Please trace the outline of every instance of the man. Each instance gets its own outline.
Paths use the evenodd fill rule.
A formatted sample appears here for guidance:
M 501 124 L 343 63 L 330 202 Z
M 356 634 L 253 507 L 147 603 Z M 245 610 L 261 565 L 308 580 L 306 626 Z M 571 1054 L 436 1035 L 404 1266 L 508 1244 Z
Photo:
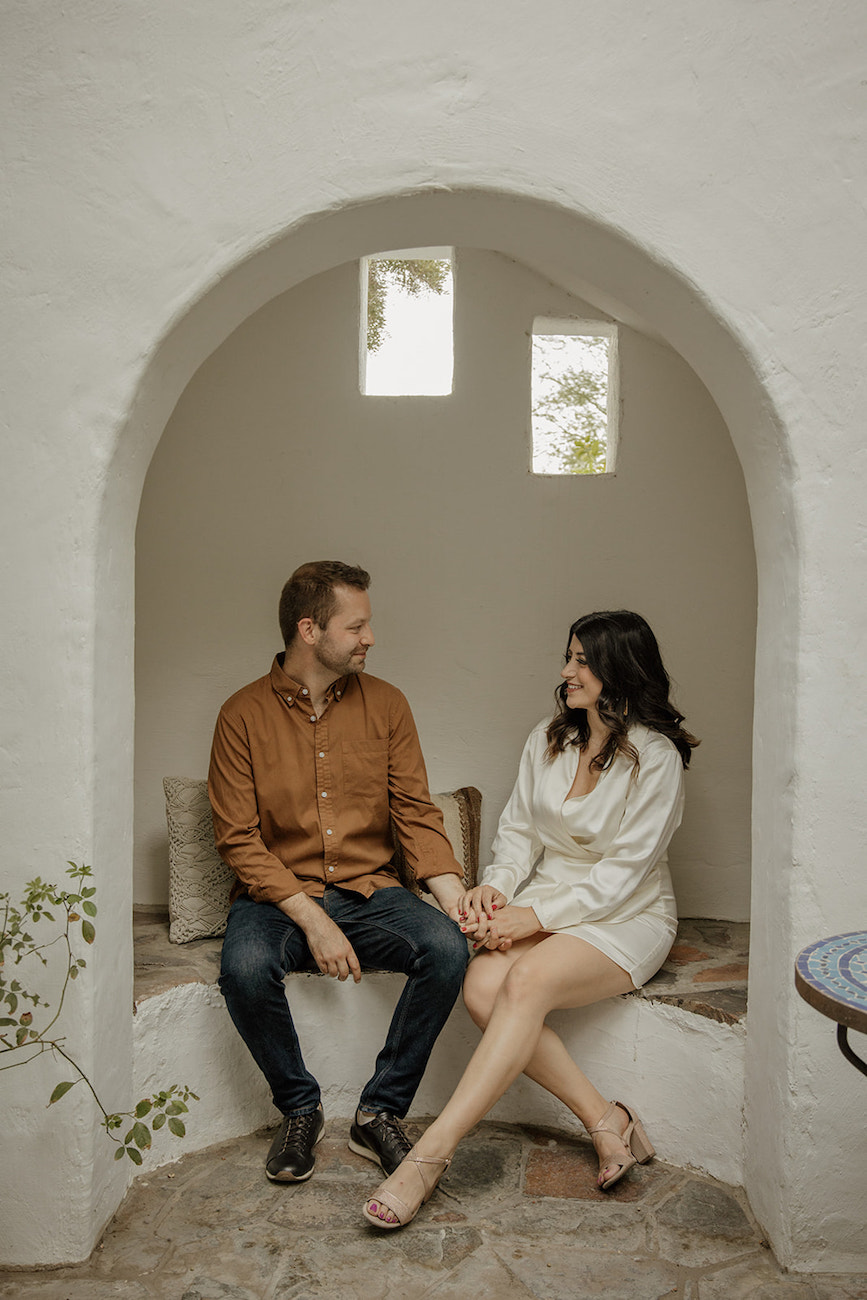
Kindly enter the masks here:
M 372 1076 L 362 1092 L 350 1135 L 350 1148 L 392 1173 L 411 1147 L 400 1122 L 409 1109 L 434 1044 L 459 992 L 467 959 L 467 942 L 448 913 L 463 891 L 462 878 L 436 806 L 432 804 L 416 730 L 406 699 L 394 686 L 364 673 L 367 652 L 374 644 L 366 571 L 333 560 L 302 565 L 285 584 L 280 601 L 280 625 L 285 647 L 266 676 L 231 696 L 218 715 L 208 783 L 218 851 L 237 876 L 223 949 L 220 983 L 232 1020 L 269 1083 L 275 1104 L 285 1117 L 266 1159 L 266 1174 L 274 1181 L 304 1181 L 313 1174 L 315 1146 L 325 1132 L 319 1085 L 306 1068 L 286 997 L 284 975 L 313 962 L 325 975 L 359 982 L 363 965 L 403 972 L 408 977 Z M 438 911 L 401 886 L 392 858 L 391 822 L 416 878 L 425 883 L 445 911 Z

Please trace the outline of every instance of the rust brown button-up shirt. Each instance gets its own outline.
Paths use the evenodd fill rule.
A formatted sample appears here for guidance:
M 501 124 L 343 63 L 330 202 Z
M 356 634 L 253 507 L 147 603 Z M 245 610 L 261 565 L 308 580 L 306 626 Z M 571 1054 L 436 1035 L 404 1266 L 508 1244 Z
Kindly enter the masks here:
M 327 707 L 317 720 L 305 689 L 284 673 L 281 654 L 275 658 L 270 674 L 241 689 L 224 704 L 216 724 L 208 784 L 218 853 L 239 877 L 232 897 L 245 892 L 256 901 L 276 903 L 299 892 L 321 897 L 327 884 L 353 889 L 368 897 L 376 888 L 401 884 L 392 858 L 391 820 L 416 879 L 461 872 L 444 831 L 441 813 L 431 801 L 418 736 L 407 701 L 397 688 L 365 673 L 340 679 L 329 689 Z

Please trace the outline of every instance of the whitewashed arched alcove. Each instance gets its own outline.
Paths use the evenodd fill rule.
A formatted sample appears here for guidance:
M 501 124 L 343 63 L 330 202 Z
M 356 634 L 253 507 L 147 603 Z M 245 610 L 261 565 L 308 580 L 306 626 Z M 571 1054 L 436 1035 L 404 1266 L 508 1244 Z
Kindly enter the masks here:
M 772 1140 L 768 1114 L 786 1111 L 790 1101 L 773 1080 L 784 1079 L 791 998 L 784 958 L 790 947 L 788 898 L 784 873 L 791 831 L 786 809 L 791 747 L 785 702 L 792 688 L 795 648 L 794 608 L 790 598 L 797 566 L 788 458 L 783 437 L 758 372 L 720 316 L 691 285 L 617 233 L 581 214 L 518 195 L 468 191 L 394 196 L 313 217 L 284 232 L 221 278 L 177 321 L 150 361 L 109 475 L 104 504 L 98 598 L 100 617 L 96 730 L 100 786 L 95 853 L 129 843 L 132 823 L 131 743 L 133 722 L 130 696 L 133 526 L 148 462 L 177 401 L 193 374 L 230 333 L 274 296 L 319 273 L 378 249 L 442 244 L 491 249 L 519 261 L 577 297 L 590 297 L 598 307 L 643 333 L 659 337 L 686 360 L 709 390 L 730 432 L 742 464 L 749 498 L 759 577 L 757 649 L 756 770 L 754 800 L 753 905 L 759 920 L 771 911 L 781 920 L 775 931 L 756 925 L 753 958 L 764 979 L 753 984 L 750 1023 L 762 1027 L 749 1046 L 751 1090 L 750 1196 L 771 1230 L 785 1218 L 789 1170 L 784 1155 Z
M 619 326 L 620 453 L 615 475 L 543 478 L 529 473 L 529 333 L 538 315 L 606 320 L 598 308 L 503 253 L 459 246 L 456 259 L 454 392 L 436 397 L 367 398 L 357 377 L 360 305 L 358 262 L 347 262 L 278 295 L 234 331 L 191 380 L 166 427 L 145 481 L 136 540 L 136 754 L 134 899 L 138 904 L 165 905 L 168 894 L 163 775 L 206 772 L 214 718 L 223 699 L 266 668 L 275 649 L 275 601 L 286 575 L 304 554 L 352 556 L 371 570 L 377 643 L 367 667 L 403 687 L 413 705 L 435 790 L 470 783 L 482 788 L 482 860 L 510 790 L 525 735 L 551 709 L 566 629 L 581 610 L 624 606 L 641 610 L 657 631 L 691 728 L 705 740 L 690 778 L 685 820 L 671 851 L 680 915 L 749 920 L 750 786 L 756 590 L 754 552 L 742 474 L 726 428 L 704 387 L 674 351 L 634 328 Z

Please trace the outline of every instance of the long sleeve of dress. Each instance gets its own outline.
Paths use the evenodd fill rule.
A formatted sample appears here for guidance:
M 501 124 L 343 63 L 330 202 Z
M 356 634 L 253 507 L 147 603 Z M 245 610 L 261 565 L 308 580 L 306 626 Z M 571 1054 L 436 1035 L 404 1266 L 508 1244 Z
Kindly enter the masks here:
M 524 747 L 514 788 L 500 818 L 496 835 L 492 846 L 493 862 L 483 870 L 480 882 L 500 890 L 510 901 L 519 885 L 528 877 L 543 848 L 543 842 L 536 827 L 533 812 L 533 795 L 536 771 L 540 762 L 537 726 L 530 735 Z

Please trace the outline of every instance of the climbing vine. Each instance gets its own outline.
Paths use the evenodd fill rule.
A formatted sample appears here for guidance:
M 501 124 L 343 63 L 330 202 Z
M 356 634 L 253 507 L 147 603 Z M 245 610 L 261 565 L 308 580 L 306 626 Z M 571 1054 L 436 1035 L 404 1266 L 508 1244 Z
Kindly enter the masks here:
M 132 1111 L 109 1112 L 84 1069 L 80 1066 L 59 1031 L 59 1023 L 68 992 L 88 963 L 77 953 L 73 938 L 78 935 L 87 947 L 95 943 L 97 907 L 91 867 L 68 862 L 66 873 L 73 887 L 65 890 L 38 877 L 26 884 L 22 901 L 15 903 L 8 892 L 0 892 L 0 1063 L 0 1071 L 25 1066 L 47 1052 L 65 1064 L 75 1077 L 63 1079 L 53 1089 L 47 1105 L 58 1103 L 76 1084 L 84 1083 L 101 1113 L 101 1126 L 116 1145 L 115 1160 L 127 1157 L 136 1165 L 142 1165 L 142 1151 L 151 1147 L 154 1133 L 165 1127 L 175 1136 L 183 1138 L 186 1131 L 182 1116 L 188 1112 L 188 1101 L 199 1099 L 188 1086 L 174 1084 L 139 1101 Z M 50 965 L 63 971 L 59 992 L 51 1003 L 35 988 L 33 976 L 41 968 L 47 972 Z M 57 949 L 60 960 L 49 963 L 50 949 Z

